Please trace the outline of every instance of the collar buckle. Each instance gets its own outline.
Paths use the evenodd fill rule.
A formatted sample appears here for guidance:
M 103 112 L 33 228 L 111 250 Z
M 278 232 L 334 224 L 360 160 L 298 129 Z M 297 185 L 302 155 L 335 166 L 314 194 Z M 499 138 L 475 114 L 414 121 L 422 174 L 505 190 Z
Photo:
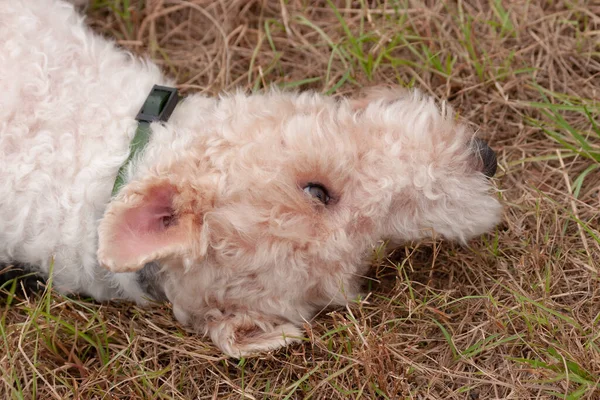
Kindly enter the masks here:
M 139 122 L 146 122 L 150 123 L 156 121 L 160 121 L 164 122 L 168 120 L 175 108 L 179 100 L 178 92 L 176 88 L 154 85 L 143 105 L 136 117 Z

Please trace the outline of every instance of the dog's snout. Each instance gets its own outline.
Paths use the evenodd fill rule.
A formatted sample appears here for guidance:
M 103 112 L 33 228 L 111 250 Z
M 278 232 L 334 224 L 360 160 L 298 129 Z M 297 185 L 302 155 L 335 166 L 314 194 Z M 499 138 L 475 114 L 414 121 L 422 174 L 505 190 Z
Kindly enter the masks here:
M 497 168 L 497 158 L 496 154 L 483 139 L 476 138 L 473 143 L 473 145 L 475 148 L 476 152 L 475 152 L 481 163 L 482 172 L 488 177 L 492 177 L 495 175 Z

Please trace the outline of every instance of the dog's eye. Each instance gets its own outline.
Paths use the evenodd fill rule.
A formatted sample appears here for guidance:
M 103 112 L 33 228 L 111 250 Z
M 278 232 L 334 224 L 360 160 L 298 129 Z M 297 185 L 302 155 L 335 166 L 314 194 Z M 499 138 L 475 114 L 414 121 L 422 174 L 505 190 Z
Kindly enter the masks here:
M 322 203 L 326 205 L 330 201 L 330 197 L 326 189 L 322 185 L 313 183 L 309 183 L 303 188 L 304 192 L 317 199 Z

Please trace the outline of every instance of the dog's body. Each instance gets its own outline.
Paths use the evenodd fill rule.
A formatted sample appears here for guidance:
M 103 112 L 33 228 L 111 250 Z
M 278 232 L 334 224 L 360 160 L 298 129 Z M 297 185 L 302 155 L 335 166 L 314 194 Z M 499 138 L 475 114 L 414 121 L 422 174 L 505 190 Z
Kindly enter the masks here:
M 17 262 L 40 267 L 46 274 L 55 256 L 55 288 L 68 292 L 79 292 L 101 300 L 120 297 L 141 301 L 144 294 L 137 287 L 135 274 L 115 274 L 98 267 L 96 256 L 98 223 L 109 201 L 117 170 L 129 155 L 129 145 L 137 125 L 135 116 L 154 84 L 169 84 L 154 65 L 137 62 L 109 42 L 92 34 L 69 4 L 53 1 L 21 1 L 0 2 L 0 262 Z
M 432 230 L 451 240 L 465 241 L 491 229 L 499 220 L 501 208 L 483 171 L 495 170 L 495 164 L 464 127 L 456 123 L 448 110 L 440 111 L 431 100 L 414 93 L 387 91 L 356 100 L 336 100 L 312 93 L 288 94 L 275 91 L 249 96 L 239 93 L 215 99 L 192 95 L 182 101 L 166 124 L 153 123 L 150 143 L 127 167 L 126 184 L 113 199 L 111 193 L 119 168 L 125 163 L 137 125 L 135 117 L 153 85 L 173 85 L 154 64 L 137 60 L 91 32 L 70 5 L 57 0 L 16 0 L 0 3 L 0 263 L 13 262 L 36 266 L 37 271 L 47 275 L 53 259 L 54 287 L 65 293 L 83 293 L 99 300 L 122 299 L 144 304 L 149 299 L 168 298 L 179 321 L 207 333 L 222 350 L 232 356 L 281 347 L 301 334 L 297 326 L 326 304 L 344 304 L 359 294 L 359 277 L 367 270 L 370 247 L 382 238 L 398 243 L 431 236 Z

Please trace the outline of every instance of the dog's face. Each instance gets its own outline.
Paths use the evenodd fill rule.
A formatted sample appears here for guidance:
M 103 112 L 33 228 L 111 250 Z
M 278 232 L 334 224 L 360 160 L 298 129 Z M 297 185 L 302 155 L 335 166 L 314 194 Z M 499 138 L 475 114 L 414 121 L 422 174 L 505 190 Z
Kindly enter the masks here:
M 178 109 L 182 122 L 163 129 L 182 130 L 194 138 L 185 149 L 165 159 L 149 157 L 110 205 L 100 225 L 99 261 L 114 272 L 140 270 L 146 263 L 157 260 L 162 264 L 164 287 L 180 322 L 207 331 L 220 348 L 232 356 L 279 347 L 299 333 L 296 326 L 317 308 L 331 303 L 341 304 L 355 296 L 372 247 L 381 238 L 399 244 L 437 234 L 460 243 L 488 231 L 499 221 L 501 207 L 491 189 L 488 176 L 495 174 L 496 159 L 491 150 L 430 100 L 416 94 L 388 90 L 374 92 L 360 99 L 339 101 L 314 94 L 284 94 L 275 92 L 252 96 L 236 95 L 212 101 L 189 98 Z

